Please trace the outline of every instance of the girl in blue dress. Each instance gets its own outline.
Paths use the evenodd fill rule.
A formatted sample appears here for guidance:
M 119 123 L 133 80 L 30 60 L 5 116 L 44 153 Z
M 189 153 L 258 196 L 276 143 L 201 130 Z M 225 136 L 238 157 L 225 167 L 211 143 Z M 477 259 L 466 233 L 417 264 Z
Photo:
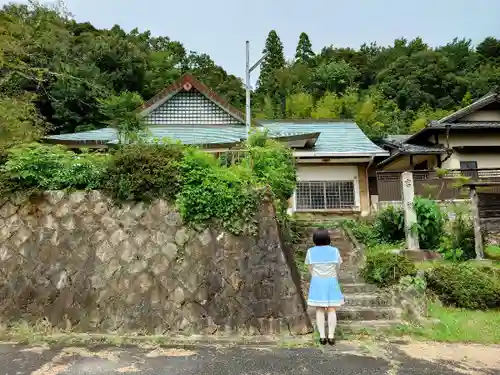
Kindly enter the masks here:
M 307 251 L 305 262 L 308 266 L 311 278 L 307 305 L 316 307 L 316 321 L 320 337 L 320 343 L 325 346 L 327 342 L 331 345 L 335 345 L 335 331 L 337 322 L 336 309 L 344 304 L 344 297 L 341 291 L 338 280 L 339 269 L 342 261 L 339 251 L 336 247 L 332 247 L 330 236 L 328 230 L 319 229 L 313 235 L 314 246 Z M 325 334 L 325 311 L 328 315 L 328 339 Z

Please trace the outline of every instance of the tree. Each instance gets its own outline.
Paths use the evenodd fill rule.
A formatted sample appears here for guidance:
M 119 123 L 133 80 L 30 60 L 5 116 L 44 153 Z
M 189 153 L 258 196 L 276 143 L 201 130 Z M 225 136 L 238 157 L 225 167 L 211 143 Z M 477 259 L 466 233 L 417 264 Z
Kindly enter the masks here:
M 500 40 L 493 37 L 487 37 L 476 47 L 476 51 L 481 57 L 483 59 L 490 62 L 496 62 L 500 61 Z
M 379 73 L 377 77 L 378 87 L 386 98 L 395 100 L 401 110 L 405 109 L 416 110 L 424 105 L 428 105 L 432 107 L 437 107 L 450 108 L 456 105 L 462 98 L 465 93 L 465 87 L 457 92 L 457 86 L 459 82 L 454 74 L 453 66 L 445 56 L 439 52 L 426 50 L 414 54 L 410 56 L 401 56 L 385 70 Z M 453 92 L 456 96 L 449 96 Z
M 452 111 L 440 109 L 433 109 L 428 106 L 424 106 L 418 112 L 415 119 L 410 127 L 410 132 L 413 133 L 417 132 L 426 127 L 431 120 L 438 120 L 450 114 Z
M 125 91 L 117 95 L 102 99 L 99 100 L 100 107 L 100 111 L 105 119 L 104 122 L 113 128 L 117 129 L 120 143 L 126 143 L 130 141 L 137 140 L 145 130 L 145 125 L 137 110 L 143 103 L 142 98 L 136 93 Z
M 109 29 L 99 29 L 87 22 L 76 22 L 61 5 L 47 6 L 30 2 L 24 5 L 10 4 L 0 9 L 0 104 L 3 109 L 1 131 L 8 143 L 34 139 L 45 133 L 65 133 L 108 126 L 113 117 L 102 107 L 104 99 L 117 110 L 122 106 L 129 108 L 127 101 L 141 97 L 147 100 L 186 73 L 191 73 L 238 108 L 243 109 L 245 100 L 244 87 L 240 78 L 229 74 L 206 53 L 186 50 L 182 43 L 165 36 L 152 36 L 151 32 L 134 29 L 129 32 L 116 25 Z M 253 111 L 259 118 L 300 117 L 356 119 L 368 134 L 405 133 L 421 128 L 430 118 L 471 102 L 500 85 L 500 39 L 487 37 L 473 49 L 469 39 L 454 39 L 445 45 L 432 48 L 420 37 L 409 40 L 400 37 L 387 47 L 364 43 L 360 48 L 326 46 L 315 56 L 307 34 L 301 33 L 293 61 L 286 63 L 282 44 L 275 30 L 269 32 L 264 50 L 267 54 L 263 63 L 252 106 Z
M 311 95 L 307 93 L 299 93 L 290 95 L 286 99 L 286 112 L 287 118 L 298 119 L 310 118 L 314 105 L 313 99 Z
M 276 73 L 285 67 L 285 61 L 282 42 L 274 29 L 269 34 L 266 40 L 265 46 L 263 50 L 263 54 L 266 54 L 261 66 L 260 75 L 257 84 L 257 93 L 266 95 L 271 97 L 279 102 L 283 99 L 278 96 L 278 83 Z
M 299 37 L 298 45 L 297 45 L 295 57 L 295 61 L 300 63 L 304 63 L 306 64 L 310 62 L 314 57 L 314 53 L 312 50 L 312 45 L 308 35 L 304 32 L 302 32 Z
M 310 90 L 315 97 L 321 97 L 326 92 L 342 93 L 349 87 L 353 86 L 357 77 L 360 73 L 348 63 L 343 60 L 338 61 L 333 61 L 320 65 L 314 72 Z
M 34 102 L 35 96 L 28 94 L 18 97 L 12 97 L 0 96 L 0 156 L 4 153 L 6 149 L 12 146 L 23 143 L 28 143 L 37 140 L 44 135 L 50 126 L 44 123 L 36 109 Z
M 317 102 L 315 107 L 310 116 L 315 119 L 335 119 L 339 118 L 342 110 L 341 102 L 339 100 L 338 96 L 334 93 L 326 92 Z

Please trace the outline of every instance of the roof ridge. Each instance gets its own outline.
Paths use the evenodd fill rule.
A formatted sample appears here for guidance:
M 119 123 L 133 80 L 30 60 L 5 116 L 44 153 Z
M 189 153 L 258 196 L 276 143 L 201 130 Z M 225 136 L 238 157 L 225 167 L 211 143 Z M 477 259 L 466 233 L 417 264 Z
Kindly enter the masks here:
M 500 102 L 500 94 L 494 89 L 489 92 L 478 99 L 472 103 L 434 122 L 434 124 L 441 124 L 447 122 L 452 122 L 457 120 L 467 115 L 476 110 L 478 110 L 496 101 Z M 430 125 L 432 127 L 432 121 Z

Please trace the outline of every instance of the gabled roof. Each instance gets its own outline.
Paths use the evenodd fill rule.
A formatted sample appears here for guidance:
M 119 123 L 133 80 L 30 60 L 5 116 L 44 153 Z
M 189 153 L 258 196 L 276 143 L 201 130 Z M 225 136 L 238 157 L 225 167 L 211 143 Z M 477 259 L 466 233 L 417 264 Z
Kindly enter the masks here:
M 492 91 L 471 104 L 443 118 L 437 121 L 438 124 L 449 123 L 453 123 L 469 114 L 478 110 L 486 106 L 495 102 L 500 103 L 500 94 L 496 91 Z
M 493 103 L 500 103 L 500 93 L 497 91 L 493 91 L 479 99 L 473 103 L 439 120 L 430 122 L 428 126 L 413 135 L 407 139 L 406 143 L 414 143 L 425 142 L 429 136 L 436 133 L 440 133 L 447 129 L 457 130 L 455 131 L 476 130 L 482 129 L 484 130 L 493 129 L 500 130 L 500 122 L 475 121 L 471 122 L 456 122 L 460 119 Z
M 394 154 L 378 163 L 377 166 L 380 167 L 389 163 L 401 156 L 406 155 L 437 155 L 445 153 L 447 151 L 445 147 L 439 146 L 423 146 L 405 143 L 402 143 L 398 148 L 398 149 Z
M 245 124 L 244 114 L 233 106 L 225 99 L 224 99 L 190 74 L 185 74 L 172 84 L 161 91 L 156 95 L 143 104 L 140 108 L 141 112 L 141 115 L 146 115 L 153 111 L 168 100 L 181 91 L 189 91 L 193 88 L 202 94 L 213 103 L 215 104 L 231 116 L 242 124 Z
M 311 150 L 295 150 L 295 156 L 315 156 L 320 157 L 324 156 L 351 157 L 389 156 L 389 153 L 376 145 L 364 134 L 355 122 L 346 120 L 314 120 L 309 119 L 305 120 L 261 120 L 261 125 L 273 131 L 296 132 L 319 132 L 320 134 L 317 142 Z

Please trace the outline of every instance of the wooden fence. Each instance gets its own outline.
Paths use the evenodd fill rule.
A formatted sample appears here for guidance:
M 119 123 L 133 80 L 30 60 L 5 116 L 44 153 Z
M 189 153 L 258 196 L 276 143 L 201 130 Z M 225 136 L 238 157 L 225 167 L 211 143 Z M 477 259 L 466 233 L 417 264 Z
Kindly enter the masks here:
M 500 192 L 482 192 L 478 191 L 478 210 L 481 227 L 482 230 L 486 232 L 500 233 Z
M 471 181 L 494 182 L 492 183 L 500 182 L 500 169 L 496 168 L 483 168 L 485 169 L 425 170 L 416 170 L 412 171 L 414 184 L 415 195 L 437 200 L 447 200 L 468 199 L 469 189 L 463 185 Z M 402 171 L 379 171 L 377 174 L 377 180 L 378 198 L 379 202 L 388 202 L 401 201 L 402 197 L 401 178 Z M 485 192 L 496 193 L 500 193 L 500 185 L 482 188 Z

